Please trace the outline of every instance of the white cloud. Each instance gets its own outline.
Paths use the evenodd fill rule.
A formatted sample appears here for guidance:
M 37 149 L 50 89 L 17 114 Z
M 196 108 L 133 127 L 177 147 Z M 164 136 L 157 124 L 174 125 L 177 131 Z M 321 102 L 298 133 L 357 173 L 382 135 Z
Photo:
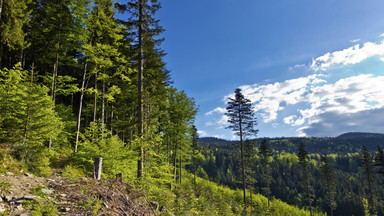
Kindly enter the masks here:
M 352 43 L 355 43 L 360 41 L 360 39 L 354 39 L 349 41 Z
M 281 118 L 284 123 L 294 127 L 302 126 L 298 131 L 300 136 L 305 136 L 306 127 L 317 124 L 323 120 L 317 116 L 324 116 L 328 113 L 340 113 L 340 115 L 358 113 L 364 111 L 375 109 L 379 109 L 384 107 L 384 76 L 375 76 L 371 74 L 364 74 L 341 79 L 334 83 L 329 83 L 323 79 L 326 76 L 319 74 L 308 76 L 265 85 L 251 85 L 241 86 L 244 95 L 251 100 L 254 105 L 256 112 L 264 123 L 274 123 Z M 216 118 L 216 125 L 223 127 L 227 120 L 226 116 L 222 115 L 221 118 Z M 286 117 L 281 115 L 289 113 Z M 291 110 L 296 107 L 296 111 Z
M 313 60 L 310 68 L 314 70 L 314 71 L 325 70 L 330 67 L 336 65 L 344 65 L 355 64 L 359 63 L 368 58 L 375 56 L 384 57 L 384 41 L 383 39 L 380 43 L 375 43 L 369 42 L 365 43 L 361 46 L 358 44 L 354 46 L 340 51 L 336 51 L 331 53 L 328 53 Z
M 208 135 L 207 134 L 205 131 L 199 130 L 197 132 L 200 137 L 204 137 Z
M 378 109 L 366 110 L 354 113 L 327 112 L 315 117 L 319 120 L 317 122 L 303 127 L 298 129 L 298 134 L 301 136 L 337 136 L 343 133 L 350 132 L 367 132 L 384 133 L 384 127 L 383 123 L 384 119 L 384 108 Z
M 278 112 L 284 110 L 285 106 L 300 103 L 307 93 L 308 88 L 309 90 L 313 86 L 318 85 L 326 81 L 320 78 L 324 75 L 316 74 L 305 77 L 301 77 L 296 79 L 287 80 L 283 82 L 276 82 L 272 84 L 262 85 L 251 85 L 241 86 L 242 91 L 245 96 L 251 100 L 254 104 L 255 112 L 259 113 L 262 118 L 263 122 L 270 122 L 277 119 Z M 231 97 L 233 95 L 230 95 L 225 98 Z
M 307 65 L 303 64 L 298 64 L 296 65 L 295 65 L 291 67 L 290 67 L 287 69 L 291 72 L 294 71 L 298 69 L 300 70 L 301 69 L 307 69 Z
M 227 112 L 226 108 L 218 107 L 210 111 L 205 113 L 206 116 L 208 116 L 216 113 L 221 114 Z
M 298 126 L 307 123 L 308 125 L 304 126 L 297 131 L 304 136 L 306 131 L 313 132 L 316 125 L 332 127 L 335 125 L 342 125 L 337 119 L 328 118 L 330 113 L 341 116 L 350 115 L 357 115 L 357 113 L 368 112 L 372 110 L 380 109 L 384 107 L 384 89 L 381 84 L 384 83 L 384 76 L 380 76 L 376 77 L 369 74 L 362 74 L 362 75 L 341 79 L 333 84 L 328 84 L 310 89 L 311 93 L 302 100 L 310 104 L 310 108 L 299 110 L 301 117 L 292 116 L 286 117 L 284 122 L 293 126 Z M 349 126 L 354 125 L 362 126 L 361 124 L 349 122 Z M 311 126 L 311 130 L 307 127 Z

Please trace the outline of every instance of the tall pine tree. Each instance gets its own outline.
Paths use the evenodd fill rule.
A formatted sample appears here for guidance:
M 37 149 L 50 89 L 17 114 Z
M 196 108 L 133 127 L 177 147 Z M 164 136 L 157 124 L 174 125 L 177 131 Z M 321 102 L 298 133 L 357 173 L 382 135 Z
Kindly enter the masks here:
M 241 91 L 238 87 L 235 91 L 235 98 L 229 98 L 226 115 L 228 119 L 229 126 L 226 128 L 232 129 L 237 136 L 239 136 L 240 142 L 240 157 L 242 177 L 243 198 L 245 206 L 247 204 L 246 197 L 246 176 L 245 157 L 244 138 L 251 136 L 256 136 L 258 131 L 254 128 L 257 124 L 256 118 L 252 109 L 253 109 L 251 101 L 249 99 L 245 98 Z

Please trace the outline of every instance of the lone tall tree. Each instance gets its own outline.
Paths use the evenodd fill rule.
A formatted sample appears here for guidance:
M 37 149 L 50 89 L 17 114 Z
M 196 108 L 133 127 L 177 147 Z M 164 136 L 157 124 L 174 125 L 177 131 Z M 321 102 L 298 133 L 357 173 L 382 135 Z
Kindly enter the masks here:
M 253 128 L 257 125 L 256 117 L 254 115 L 252 108 L 253 108 L 250 100 L 244 97 L 245 96 L 241 93 L 241 89 L 237 88 L 235 91 L 235 98 L 229 98 L 226 116 L 228 116 L 228 122 L 230 125 L 226 128 L 232 129 L 235 133 L 235 134 L 239 136 L 240 140 L 240 153 L 243 189 L 244 203 L 246 206 L 246 188 L 245 167 L 244 144 L 243 139 L 247 136 L 255 136 L 257 133 L 259 131 Z

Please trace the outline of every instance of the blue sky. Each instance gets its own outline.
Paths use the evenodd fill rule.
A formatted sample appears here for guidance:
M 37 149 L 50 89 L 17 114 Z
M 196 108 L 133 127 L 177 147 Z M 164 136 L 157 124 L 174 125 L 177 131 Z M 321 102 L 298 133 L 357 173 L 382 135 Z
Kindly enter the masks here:
M 163 35 L 166 39 L 162 47 L 168 54 L 165 59 L 176 87 L 195 99 L 199 107 L 196 124 L 201 136 L 212 136 L 230 139 L 235 139 L 231 131 L 225 128 L 226 120 L 224 114 L 226 103 L 225 99 L 231 96 L 236 88 L 241 87 L 246 96 L 252 100 L 258 120 L 259 137 L 322 136 L 336 136 L 342 133 L 351 131 L 372 132 L 384 132 L 384 12 L 384 1 L 380 0 L 321 0 L 200 0 L 190 1 L 180 0 L 162 1 L 162 8 L 157 15 L 166 31 Z

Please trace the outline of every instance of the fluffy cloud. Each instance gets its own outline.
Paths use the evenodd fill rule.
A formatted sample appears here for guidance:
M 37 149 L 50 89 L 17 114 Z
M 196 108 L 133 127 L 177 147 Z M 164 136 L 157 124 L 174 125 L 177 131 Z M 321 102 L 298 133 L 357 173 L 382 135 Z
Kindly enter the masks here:
M 383 39 L 380 43 L 375 43 L 369 42 L 365 43 L 361 46 L 358 44 L 354 46 L 340 51 L 336 51 L 331 53 L 328 53 L 313 60 L 310 68 L 316 71 L 322 70 L 323 71 L 330 67 L 334 65 L 344 65 L 355 64 L 359 63 L 368 58 L 375 56 L 384 57 L 384 41 Z
M 332 112 L 326 112 L 316 116 L 317 122 L 304 127 L 303 127 L 298 130 L 299 134 L 307 136 L 336 136 L 348 132 L 370 132 L 383 133 L 384 131 L 383 119 L 384 113 L 384 108 L 379 109 L 366 110 L 354 113 L 342 113 L 334 111 Z
M 205 131 L 199 130 L 197 132 L 200 137 L 204 137 L 208 135 Z
M 308 89 L 309 93 L 301 100 L 311 105 L 308 109 L 299 110 L 300 116 L 292 115 L 284 118 L 284 122 L 293 126 L 299 126 L 307 123 L 313 126 L 321 122 L 328 122 L 318 116 L 323 116 L 329 113 L 337 113 L 340 115 L 348 115 L 365 111 L 379 109 L 384 107 L 384 89 L 381 84 L 384 83 L 384 76 L 380 76 L 376 77 L 368 74 L 362 74 L 362 75 L 341 79 L 333 84 L 327 84 L 320 86 L 313 87 L 312 89 Z M 307 130 L 299 130 L 303 132 Z
M 254 104 L 255 112 L 257 112 L 261 115 L 263 122 L 270 122 L 277 119 L 278 112 L 283 110 L 286 106 L 300 103 L 303 99 L 308 94 L 308 90 L 324 82 L 325 82 L 320 74 L 316 74 L 305 77 L 301 77 L 296 79 L 287 80 L 283 82 L 276 82 L 272 84 L 264 85 L 249 85 L 240 87 L 242 90 L 244 95 L 251 100 Z
M 208 116 L 216 113 L 221 114 L 225 113 L 226 112 L 226 108 L 219 107 L 215 108 L 215 109 L 205 113 L 206 116 Z
M 252 101 L 256 112 L 264 123 L 275 123 L 282 118 L 282 122 L 293 127 L 300 127 L 297 131 L 299 135 L 305 136 L 306 135 L 316 136 L 323 132 L 327 134 L 326 128 L 340 127 L 344 126 L 344 129 L 334 131 L 338 133 L 347 129 L 358 129 L 362 122 L 356 121 L 358 116 L 368 115 L 369 111 L 374 110 L 379 110 L 384 108 L 384 89 L 382 85 L 384 82 L 384 76 L 376 76 L 369 74 L 364 74 L 341 79 L 334 83 L 329 83 L 325 80 L 323 75 L 317 74 L 308 76 L 265 85 L 249 85 L 240 87 L 244 95 Z M 227 118 L 224 114 L 226 112 L 225 108 L 218 107 L 213 110 L 205 114 L 211 118 L 209 125 L 218 128 L 223 128 L 228 125 Z M 357 127 L 346 127 L 340 120 L 349 118 L 348 116 L 356 117 L 344 124 Z M 233 97 L 233 94 L 226 96 L 226 98 Z

